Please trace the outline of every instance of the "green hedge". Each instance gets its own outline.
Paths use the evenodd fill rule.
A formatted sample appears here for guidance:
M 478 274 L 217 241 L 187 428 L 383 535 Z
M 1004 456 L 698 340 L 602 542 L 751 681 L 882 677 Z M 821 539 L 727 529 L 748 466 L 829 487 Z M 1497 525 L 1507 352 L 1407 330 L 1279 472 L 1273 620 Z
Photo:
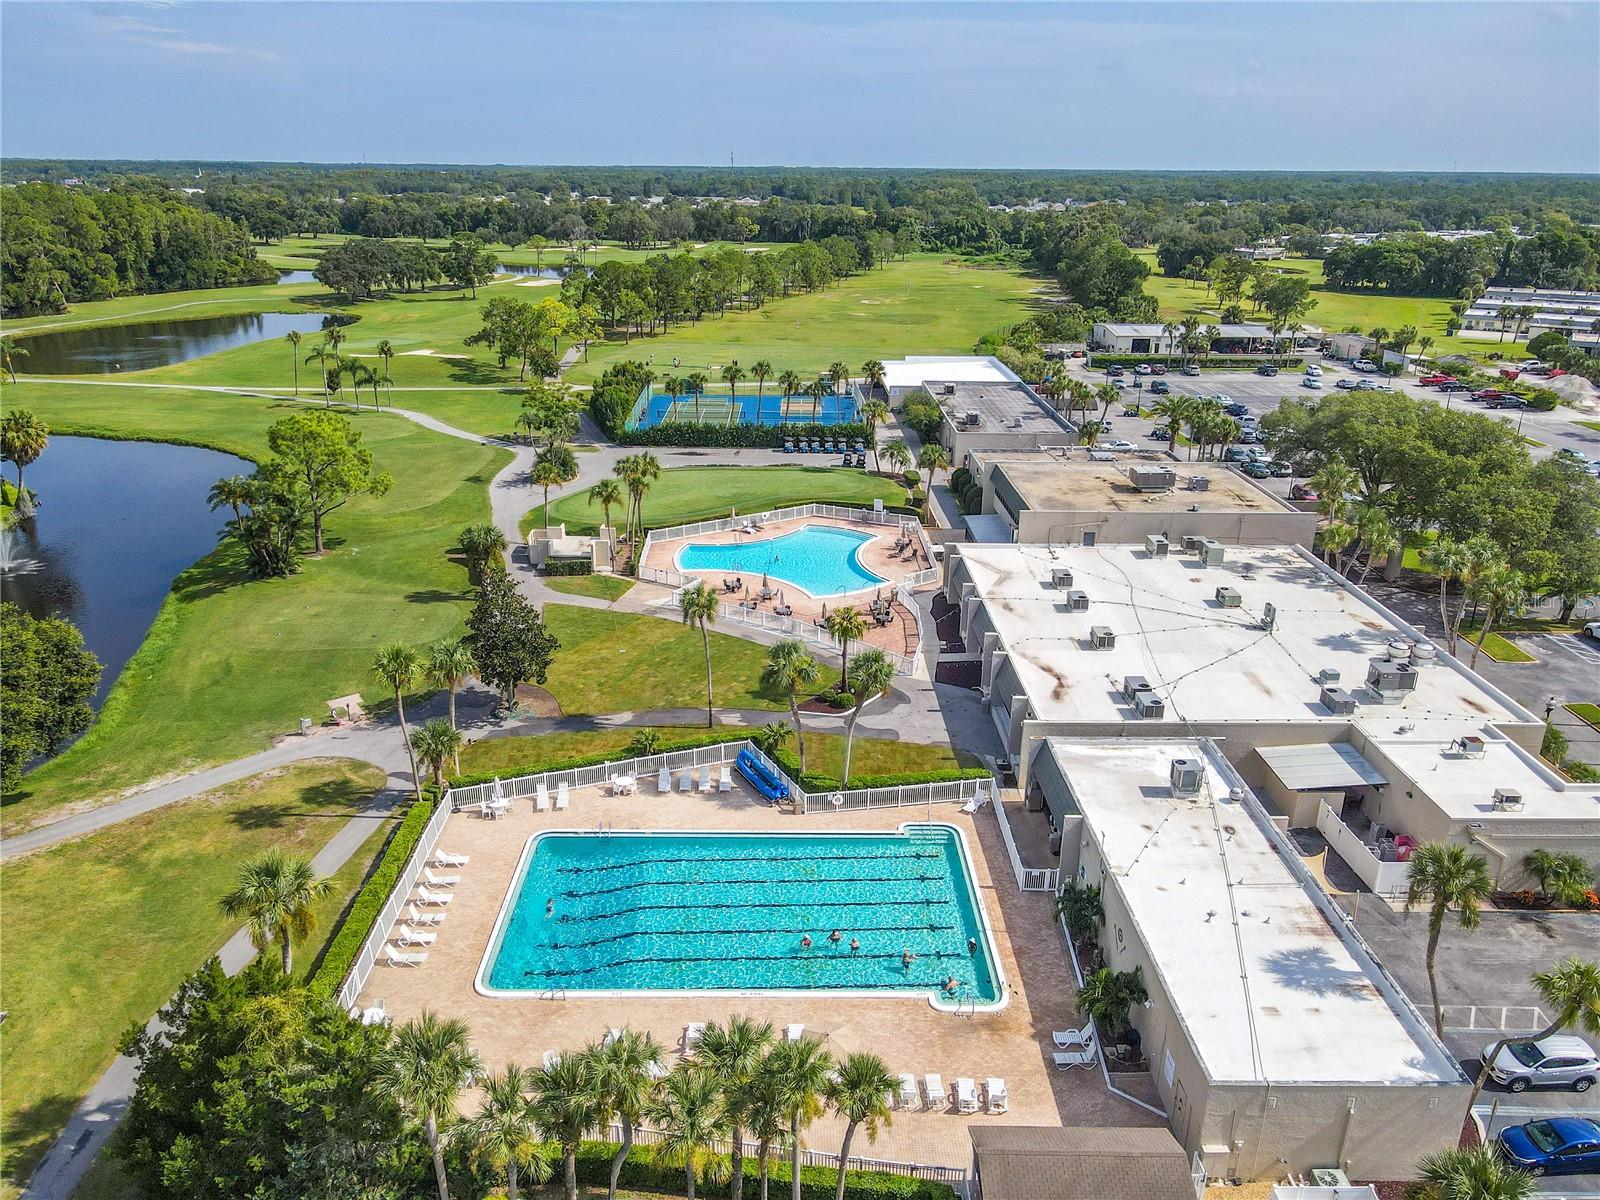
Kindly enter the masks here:
M 330 996 L 336 994 L 409 860 L 435 808 L 433 800 L 424 799 L 409 808 L 391 835 L 377 866 L 360 891 L 310 981 L 310 987 L 316 993 Z
M 882 1172 L 849 1171 L 846 1178 L 846 1200 L 955 1200 L 956 1193 L 947 1185 Z M 625 1188 L 683 1196 L 685 1179 L 683 1168 L 655 1161 L 651 1147 L 634 1146 L 623 1165 L 618 1184 Z M 617 1148 L 614 1143 L 587 1141 L 578 1147 L 576 1175 L 580 1188 L 608 1185 L 611 1159 Z M 834 1200 L 837 1174 L 833 1168 L 802 1167 L 800 1172 L 802 1200 Z M 697 1185 L 697 1193 L 711 1198 L 728 1195 L 728 1159 L 718 1155 L 704 1170 Z M 768 1170 L 772 1196 L 790 1196 L 790 1168 L 787 1160 L 772 1162 Z M 747 1157 L 745 1192 L 753 1194 L 757 1165 Z M 559 1175 L 560 1165 L 559 1147 L 548 1147 Z
M 849 785 L 851 789 L 881 788 L 989 777 L 990 773 L 985 767 L 947 768 L 939 770 L 885 775 L 853 775 Z M 814 793 L 843 790 L 839 778 L 815 772 L 801 772 L 796 754 L 785 746 L 769 756 L 794 780 L 807 792 Z
M 762 448 L 781 449 L 785 440 L 801 438 L 861 440 L 870 450 L 873 441 L 865 423 L 761 425 L 746 424 L 714 425 L 682 421 L 673 421 L 631 431 L 621 430 L 612 439 L 619 444 L 653 446 L 681 446 L 719 448 Z
M 592 560 L 588 559 L 560 558 L 562 559 L 547 559 L 540 568 L 540 572 L 547 576 L 574 576 L 589 575 L 593 573 Z

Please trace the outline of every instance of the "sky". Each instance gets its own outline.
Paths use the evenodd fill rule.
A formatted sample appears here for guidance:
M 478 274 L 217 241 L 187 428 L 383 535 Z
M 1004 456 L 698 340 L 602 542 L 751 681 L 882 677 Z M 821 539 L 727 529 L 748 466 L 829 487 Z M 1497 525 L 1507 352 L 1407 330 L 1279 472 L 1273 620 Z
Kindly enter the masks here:
M 749 165 L 1020 168 L 1600 171 L 1600 3 L 1552 3 L 720 3 L 567 4 L 386 2 L 58 3 L 6 0 L 0 7 L 0 155 L 11 157 L 558 164 Z

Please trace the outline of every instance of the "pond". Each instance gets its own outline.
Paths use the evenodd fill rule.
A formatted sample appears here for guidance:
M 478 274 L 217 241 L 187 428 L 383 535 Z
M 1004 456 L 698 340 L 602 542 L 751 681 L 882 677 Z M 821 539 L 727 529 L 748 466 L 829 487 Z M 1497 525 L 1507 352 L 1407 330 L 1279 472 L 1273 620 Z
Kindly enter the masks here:
M 316 282 L 313 270 L 309 269 L 288 269 L 280 271 L 278 284 L 308 284 Z
M 29 354 L 22 368 L 30 373 L 49 375 L 99 374 L 121 371 L 137 371 L 173 364 L 264 340 L 282 337 L 292 330 L 311 335 L 339 322 L 337 318 L 315 314 L 260 313 L 210 317 L 179 321 L 158 321 L 41 333 L 18 340 Z
M 4 575 L 6 598 L 34 616 L 56 615 L 73 622 L 106 668 L 93 702 L 97 709 L 123 666 L 140 645 L 177 575 L 217 545 L 219 531 L 229 513 L 208 511 L 207 492 L 223 476 L 253 473 L 253 463 L 213 450 L 159 443 L 52 436 L 45 454 L 25 470 L 25 482 L 39 499 L 36 517 L 0 534 L 0 569 Z
M 499 273 L 548 279 L 560 279 L 564 277 L 564 269 L 548 267 L 541 267 L 530 264 L 513 264 L 501 262 L 496 266 Z

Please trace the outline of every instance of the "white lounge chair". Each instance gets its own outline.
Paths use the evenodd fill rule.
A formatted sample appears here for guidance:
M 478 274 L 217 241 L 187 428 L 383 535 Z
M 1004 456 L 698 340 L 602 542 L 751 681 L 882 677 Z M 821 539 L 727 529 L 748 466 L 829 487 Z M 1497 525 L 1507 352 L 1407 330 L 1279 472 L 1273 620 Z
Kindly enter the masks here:
M 418 908 L 414 902 L 407 907 L 406 918 L 409 923 L 414 926 L 434 926 L 443 922 L 448 914 L 436 911 L 424 911 Z
M 955 1101 L 957 1112 L 962 1113 L 977 1113 L 980 1109 L 976 1083 L 973 1079 L 966 1077 L 958 1077 L 954 1082 Z
M 373 1005 L 362 1011 L 358 1006 L 352 1010 L 352 1016 L 356 1017 L 363 1025 L 370 1025 L 381 1024 L 386 1025 L 390 1023 L 390 1017 L 385 1010 L 382 999 L 375 1001 Z
M 569 786 L 565 781 L 558 783 L 555 801 L 555 811 L 564 811 L 568 809 L 569 803 Z
M 535 811 L 540 812 L 550 811 L 550 800 L 546 783 L 542 781 L 536 785 L 535 802 Z
M 648 1063 L 645 1069 L 648 1077 L 652 1080 L 659 1080 L 669 1075 L 670 1073 L 669 1069 L 657 1059 Z
M 547 1050 L 542 1057 L 542 1063 L 544 1068 L 548 1069 L 556 1065 L 560 1062 L 562 1057 L 561 1053 L 553 1050 Z
M 1078 1050 L 1067 1050 L 1054 1053 L 1052 1057 L 1056 1068 L 1060 1070 L 1069 1070 L 1074 1067 L 1092 1067 L 1096 1059 L 1096 1051 L 1091 1045 Z
M 733 784 L 731 766 L 727 764 L 723 764 L 720 769 L 717 791 L 723 793 L 731 792 Z
M 923 1083 L 927 1107 L 931 1111 L 947 1103 L 947 1094 L 941 1076 L 937 1073 L 928 1073 L 924 1075 Z
M 447 905 L 452 898 L 451 893 L 431 890 L 424 885 L 417 888 L 416 902 L 431 905 Z
M 1000 1114 L 1008 1111 L 1008 1092 L 1005 1080 L 997 1077 L 989 1077 L 986 1081 L 985 1088 L 988 1112 L 992 1114 Z
M 501 809 L 493 802 L 489 800 L 484 800 L 479 802 L 478 809 L 479 813 L 482 818 L 492 820 L 500 815 Z
M 1070 1028 L 1065 1030 L 1060 1030 L 1052 1032 L 1052 1038 L 1055 1045 L 1061 1049 L 1090 1046 L 1094 1037 L 1094 1031 L 1092 1023 L 1086 1022 L 1085 1026 L 1081 1029 Z
M 393 966 L 415 966 L 420 965 L 426 961 L 427 956 L 426 952 L 407 952 L 399 950 L 389 943 L 385 943 L 384 948 L 386 959 Z
M 602 1039 L 601 1045 L 606 1048 L 618 1041 L 623 1036 L 623 1030 L 616 1027 L 609 1027 Z
M 657 780 L 658 793 L 670 793 L 672 790 L 672 773 L 670 768 L 663 766 L 660 771 Z
M 404 923 L 400 923 L 397 927 L 394 938 L 397 944 L 403 947 L 408 947 L 420 945 L 424 946 L 433 944 L 438 936 L 437 932 L 425 932 L 415 929 Z
M 699 770 L 698 792 L 702 794 L 710 793 L 713 789 L 711 771 L 709 766 L 705 766 Z
M 785 1041 L 794 1042 L 801 1040 L 804 1036 L 805 1026 L 801 1023 L 792 1023 L 785 1026 Z
M 461 875 L 440 875 L 434 872 L 431 868 L 425 867 L 422 873 L 423 877 L 427 884 L 436 888 L 454 886 L 460 883 Z
M 694 784 L 694 774 L 693 769 L 685 767 L 680 773 L 678 782 L 680 792 L 689 792 L 693 790 Z
M 470 860 L 469 856 L 439 851 L 435 851 L 434 862 L 441 867 L 460 868 L 468 865 Z
M 706 1029 L 706 1023 L 700 1022 L 692 1022 L 686 1025 L 683 1037 L 683 1048 L 685 1053 L 690 1052 L 697 1044 Z
M 902 1073 L 899 1077 L 898 1103 L 900 1108 L 905 1111 L 915 1111 L 920 1105 L 920 1095 L 915 1077 L 910 1073 Z

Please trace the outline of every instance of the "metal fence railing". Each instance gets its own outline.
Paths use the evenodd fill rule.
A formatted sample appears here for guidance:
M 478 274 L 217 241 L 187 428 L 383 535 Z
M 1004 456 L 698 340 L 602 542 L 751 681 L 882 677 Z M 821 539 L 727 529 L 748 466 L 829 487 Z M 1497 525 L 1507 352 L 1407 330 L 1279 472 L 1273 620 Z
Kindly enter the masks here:
M 440 801 L 413 850 L 412 855 L 356 957 L 340 989 L 339 1002 L 347 1011 L 355 1004 L 374 966 L 393 925 L 434 850 L 452 809 L 448 803 Z
M 1023 865 L 1003 804 L 997 794 L 992 804 L 1019 890 L 1055 893 L 1059 885 L 1060 868 L 1030 868 Z
M 968 1170 L 962 1167 L 914 1163 L 850 1155 L 845 1169 L 889 1173 L 948 1185 L 963 1193 L 968 1180 Z M 838 1154 L 801 1147 L 800 1165 L 837 1169 L 840 1160 Z M 664 1136 L 661 1132 L 641 1127 L 634 1129 L 634 1144 L 647 1146 L 660 1143 Z M 707 1148 L 717 1155 L 731 1154 L 732 1140 L 719 1138 L 708 1143 Z M 742 1154 L 753 1160 L 760 1148 L 758 1143 L 741 1139 Z M 776 1142 L 769 1150 L 774 1158 L 788 1161 L 789 1157 L 786 1143 L 782 1148 Z M 613 1124 L 605 1131 L 611 1140 L 620 1140 L 621 1126 Z

